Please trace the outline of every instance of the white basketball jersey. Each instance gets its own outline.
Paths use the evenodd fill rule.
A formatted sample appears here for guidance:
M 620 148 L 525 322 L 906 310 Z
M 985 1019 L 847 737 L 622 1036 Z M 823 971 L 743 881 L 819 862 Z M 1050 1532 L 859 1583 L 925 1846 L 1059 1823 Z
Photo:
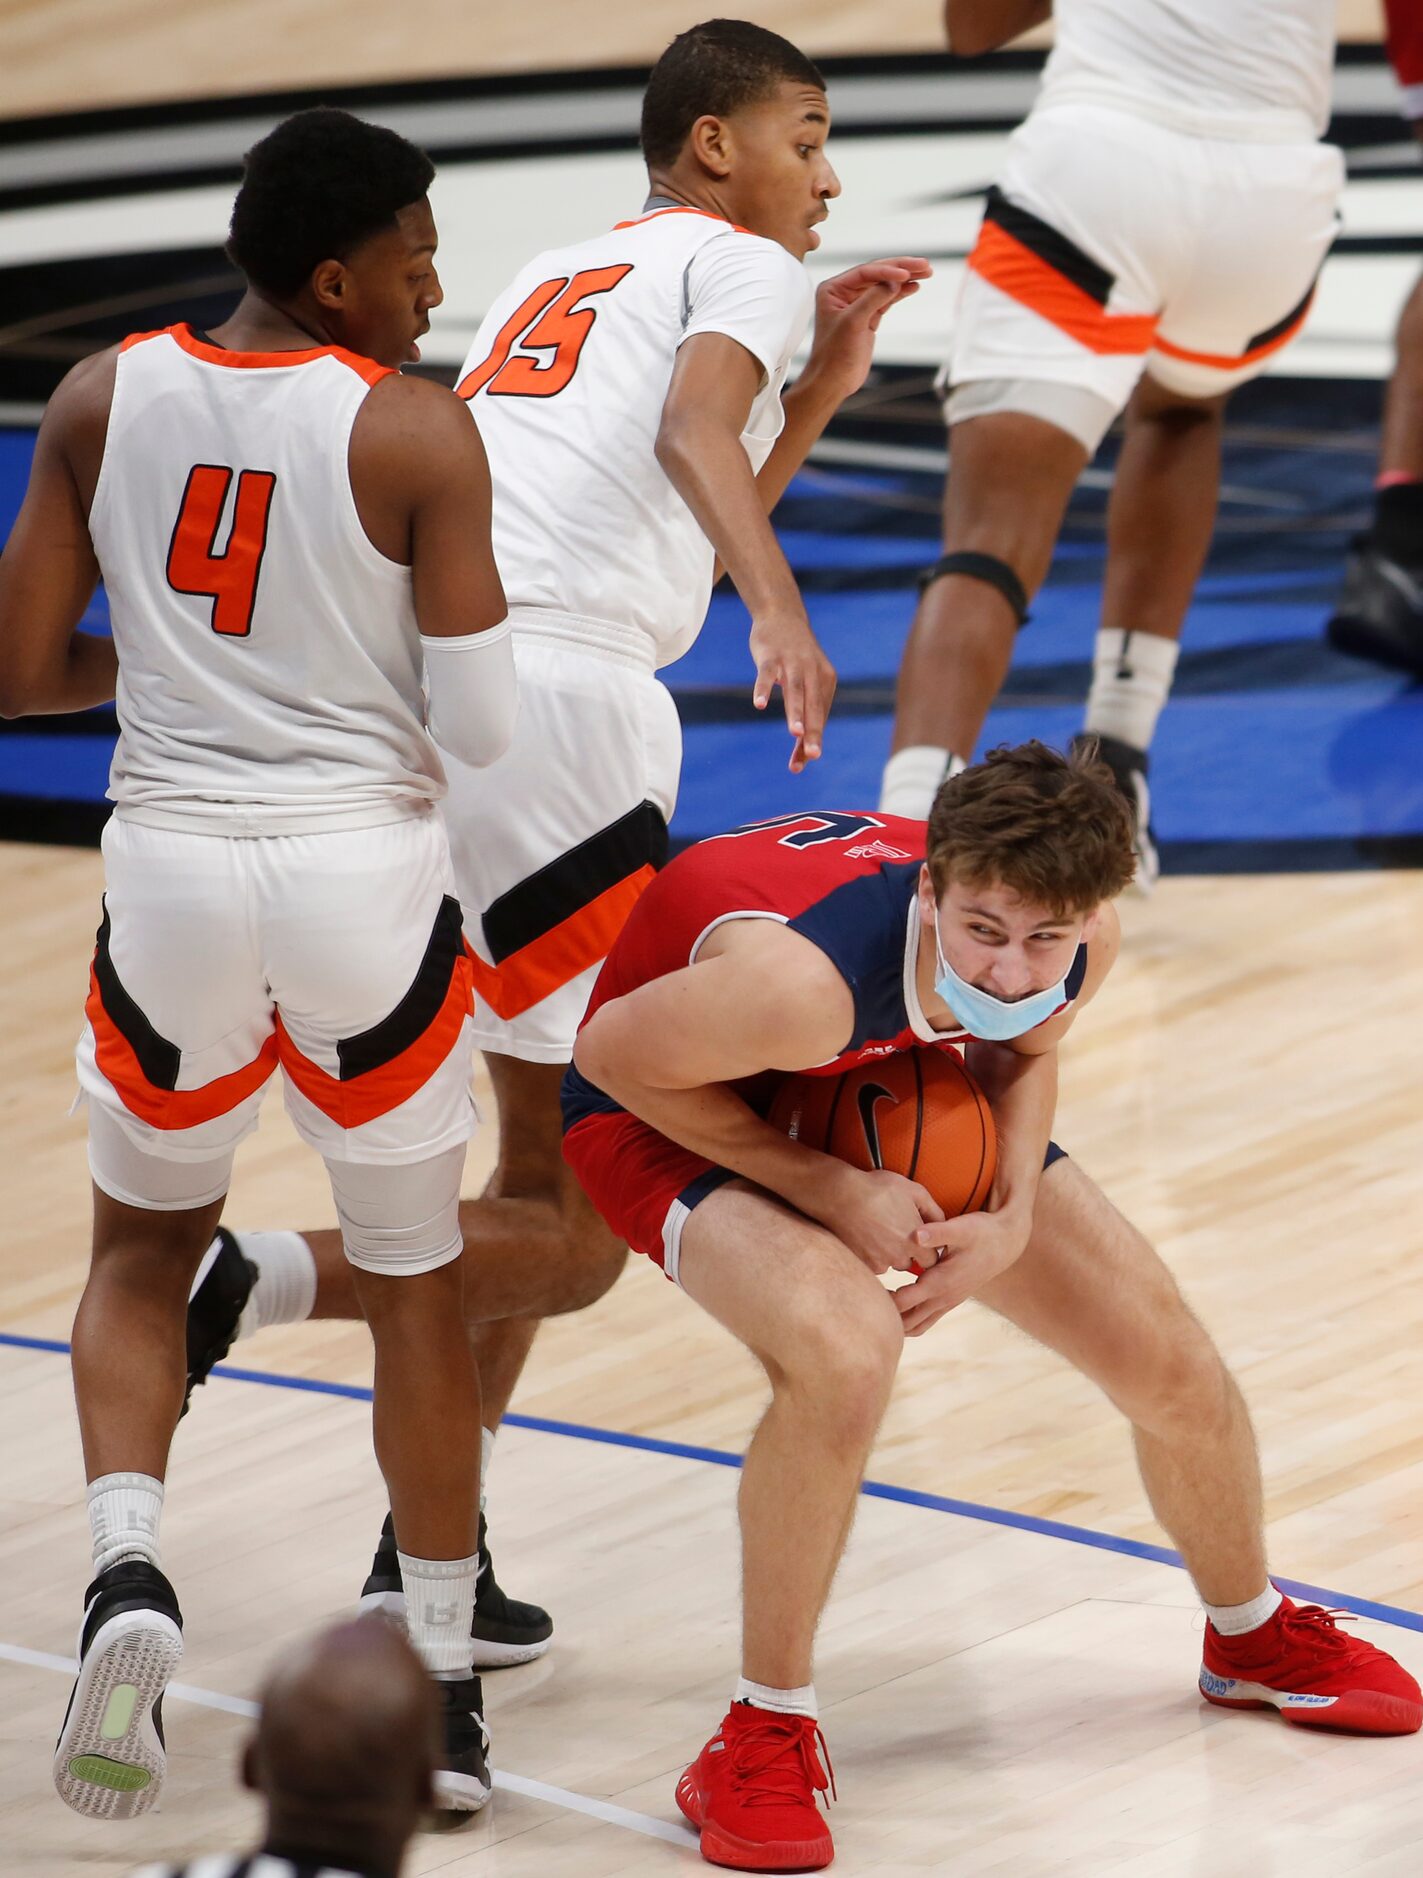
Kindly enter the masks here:
M 1311 140 L 1328 126 L 1337 0 L 1055 0 L 1055 45 L 1047 63 L 1040 103 L 1099 100 L 1152 117 L 1156 122 L 1200 135 L 1264 141 Z
M 804 267 L 779 245 L 698 210 L 666 206 L 582 243 L 538 255 L 495 302 L 480 328 L 457 388 L 470 402 L 491 463 L 494 549 L 517 632 L 526 608 L 571 620 L 596 641 L 600 624 L 645 635 L 658 666 L 679 658 L 700 631 L 710 594 L 715 553 L 656 459 L 655 442 L 678 347 L 695 333 L 722 332 L 741 342 L 759 361 L 765 374 L 741 441 L 754 470 L 760 469 L 782 427 L 781 390 L 810 315 L 811 289 Z
M 121 350 L 90 530 L 106 587 L 119 663 L 117 705 L 120 727 L 108 794 L 130 818 L 233 832 L 293 832 L 376 823 L 416 811 L 444 794 L 444 772 L 423 723 L 423 666 L 408 569 L 385 559 L 363 532 L 349 482 L 347 445 L 359 406 L 387 369 L 337 348 L 260 355 L 228 351 L 178 327 L 129 339 Z

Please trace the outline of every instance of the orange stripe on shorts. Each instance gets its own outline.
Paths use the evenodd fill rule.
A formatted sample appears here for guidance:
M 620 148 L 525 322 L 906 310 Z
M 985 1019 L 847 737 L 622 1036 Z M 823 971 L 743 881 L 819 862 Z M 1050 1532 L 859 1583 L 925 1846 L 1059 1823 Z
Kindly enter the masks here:
M 967 264 L 995 287 L 1048 321 L 1086 348 L 1100 355 L 1143 355 L 1152 348 L 1158 323 L 1155 315 L 1110 314 L 1094 298 L 1040 258 L 997 223 L 985 219 Z
M 641 894 L 656 874 L 648 863 L 606 890 L 576 912 L 494 966 L 471 953 L 475 991 L 505 1022 L 517 1017 L 605 958 Z
M 434 1018 L 420 1036 L 396 1056 L 369 1070 L 344 1080 L 329 1073 L 298 1049 L 278 1012 L 276 1016 L 278 1052 L 283 1069 L 297 1089 L 337 1126 L 350 1130 L 389 1113 L 420 1090 L 445 1061 L 459 1041 L 464 1020 L 474 1007 L 468 954 L 461 954 L 455 961 L 448 990 Z
M 94 1032 L 96 1063 L 129 1111 L 156 1129 L 171 1130 L 189 1128 L 224 1116 L 261 1087 L 277 1067 L 278 1037 L 269 1036 L 254 1059 L 246 1065 L 193 1090 L 170 1090 L 154 1086 L 143 1072 L 133 1048 L 105 1010 L 97 978 L 91 966 L 89 993 L 84 1010 Z
M 1312 300 L 1312 293 L 1293 321 L 1264 341 L 1255 345 L 1240 355 L 1229 355 L 1201 352 L 1181 347 L 1162 337 L 1156 339 L 1154 349 L 1170 358 L 1223 371 L 1239 370 L 1268 356 L 1289 343 L 1304 325 Z

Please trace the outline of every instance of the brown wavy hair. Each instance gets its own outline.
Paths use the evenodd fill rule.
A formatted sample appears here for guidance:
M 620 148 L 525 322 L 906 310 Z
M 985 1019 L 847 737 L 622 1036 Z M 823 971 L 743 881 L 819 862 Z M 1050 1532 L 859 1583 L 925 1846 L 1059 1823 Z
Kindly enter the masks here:
M 937 793 L 928 821 L 926 856 L 936 895 L 942 895 L 951 880 L 974 886 L 1001 884 L 1025 901 L 1050 909 L 1055 918 L 1080 915 L 1120 893 L 1135 873 L 1133 812 L 1099 756 L 1095 740 L 1087 740 L 1067 756 L 1034 739 L 1017 746 L 998 746 L 980 763 L 947 780 Z

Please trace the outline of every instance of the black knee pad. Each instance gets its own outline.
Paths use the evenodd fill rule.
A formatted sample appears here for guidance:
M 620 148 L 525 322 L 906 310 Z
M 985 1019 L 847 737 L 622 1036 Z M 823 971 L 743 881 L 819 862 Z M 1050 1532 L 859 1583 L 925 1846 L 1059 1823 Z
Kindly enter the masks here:
M 1005 562 L 995 556 L 971 551 L 956 551 L 945 554 L 919 577 L 919 590 L 921 594 L 938 579 L 947 575 L 956 574 L 980 580 L 994 588 L 1007 600 L 1015 615 L 1015 624 L 1020 628 L 1029 621 L 1028 595 L 1016 572 Z

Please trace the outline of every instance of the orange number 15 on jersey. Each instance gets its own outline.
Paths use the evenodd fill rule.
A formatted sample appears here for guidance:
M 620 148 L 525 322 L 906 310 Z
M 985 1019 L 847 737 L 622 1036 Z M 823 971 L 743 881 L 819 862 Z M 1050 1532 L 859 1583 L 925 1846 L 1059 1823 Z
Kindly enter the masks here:
M 466 375 L 456 388 L 458 395 L 468 400 L 486 388 L 489 395 L 551 397 L 564 389 L 573 377 L 584 344 L 596 320 L 596 309 L 579 306 L 581 301 L 610 291 L 633 270 L 630 264 L 591 269 L 545 282 L 533 290 L 503 324 L 486 359 Z M 551 358 L 536 359 L 530 353 L 552 352 Z

